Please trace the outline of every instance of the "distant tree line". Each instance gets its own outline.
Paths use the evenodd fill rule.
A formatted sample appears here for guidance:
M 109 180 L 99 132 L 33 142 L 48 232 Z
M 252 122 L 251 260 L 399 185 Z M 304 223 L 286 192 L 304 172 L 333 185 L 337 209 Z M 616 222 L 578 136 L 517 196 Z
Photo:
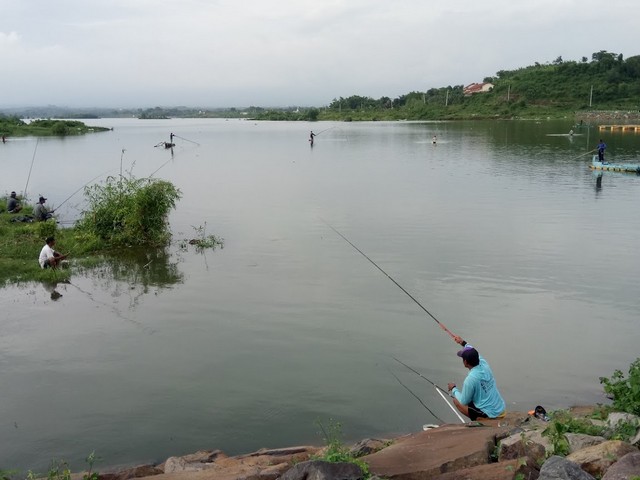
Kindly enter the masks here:
M 46 116 L 34 109 L 13 114 L 22 118 L 44 117 L 51 118 L 91 118 L 90 115 L 106 117 L 167 118 L 247 118 L 263 120 L 313 121 L 318 120 L 357 120 L 507 118 L 547 116 L 565 116 L 577 111 L 596 110 L 638 110 L 640 106 L 640 55 L 624 59 L 623 55 L 603 50 L 592 54 L 590 60 L 585 56 L 579 61 L 564 61 L 560 55 L 551 62 L 510 70 L 500 70 L 493 76 L 485 77 L 483 81 L 493 84 L 493 89 L 488 92 L 465 95 L 463 85 L 432 88 L 425 91 L 415 91 L 392 98 L 384 96 L 377 99 L 360 95 L 335 98 L 325 107 L 298 107 L 266 108 L 255 106 L 240 108 L 157 107 L 144 109 L 89 109 L 79 110 L 61 109 L 56 116 L 52 111 L 56 107 L 46 107 Z

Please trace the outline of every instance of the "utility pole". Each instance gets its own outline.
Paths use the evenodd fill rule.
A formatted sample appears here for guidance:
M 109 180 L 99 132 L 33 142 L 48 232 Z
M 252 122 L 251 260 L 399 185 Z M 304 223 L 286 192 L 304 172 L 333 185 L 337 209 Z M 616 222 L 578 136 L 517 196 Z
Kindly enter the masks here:
M 592 84 L 590 94 L 589 107 L 592 107 L 593 88 L 593 86 Z
M 448 106 L 448 101 L 449 91 L 447 88 L 445 102 L 445 107 Z
M 510 85 L 509 83 L 508 87 L 507 102 L 509 102 L 510 98 Z

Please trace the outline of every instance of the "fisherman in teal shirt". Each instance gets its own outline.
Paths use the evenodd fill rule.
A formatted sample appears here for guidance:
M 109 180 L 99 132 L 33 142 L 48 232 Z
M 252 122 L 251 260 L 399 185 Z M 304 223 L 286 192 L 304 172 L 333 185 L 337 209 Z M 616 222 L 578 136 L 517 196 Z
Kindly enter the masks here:
M 453 339 L 464 348 L 456 353 L 462 358 L 464 366 L 470 370 L 460 391 L 454 383 L 448 384 L 454 404 L 459 411 L 473 421 L 479 418 L 502 418 L 506 413 L 506 405 L 497 388 L 493 373 L 489 365 L 483 357 L 479 355 L 476 349 L 457 336 Z

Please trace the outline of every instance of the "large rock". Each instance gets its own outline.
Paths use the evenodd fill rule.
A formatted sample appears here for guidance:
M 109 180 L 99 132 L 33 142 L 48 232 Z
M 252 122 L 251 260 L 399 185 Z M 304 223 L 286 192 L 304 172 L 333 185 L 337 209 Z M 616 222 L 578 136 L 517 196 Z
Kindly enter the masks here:
M 362 456 L 371 454 L 382 449 L 390 444 L 390 440 L 376 439 L 369 438 L 360 441 L 355 444 L 350 448 L 349 452 L 352 456 L 357 458 Z
M 636 477 L 640 477 L 640 451 L 632 452 L 624 456 L 610 467 L 602 478 L 602 480 L 628 480 Z
M 332 463 L 318 460 L 299 463 L 285 472 L 280 478 L 280 480 L 358 480 L 363 478 L 363 473 L 359 466 L 352 463 Z
M 493 422 L 491 426 L 470 427 L 463 425 L 448 425 L 410 435 L 397 440 L 394 444 L 387 447 L 380 451 L 361 458 L 369 465 L 371 473 L 385 478 L 415 480 L 420 479 L 428 479 L 447 472 L 468 468 L 489 463 L 490 457 L 494 450 L 496 442 L 496 435 L 501 431 L 501 427 L 497 427 L 497 422 Z
M 584 434 L 569 433 L 565 434 L 569 444 L 569 452 L 573 453 L 583 449 L 587 447 L 600 444 L 606 441 L 605 437 L 596 436 L 592 436 Z
M 551 449 L 551 445 L 547 437 L 543 437 L 538 430 L 518 433 L 512 435 L 500 441 L 498 457 L 500 461 L 515 459 L 522 457 L 528 457 L 537 461 L 546 459 L 546 451 Z
M 169 473 L 193 471 L 199 471 L 211 467 L 216 461 L 227 457 L 221 450 L 207 451 L 202 450 L 195 453 L 186 455 L 179 457 L 170 457 L 164 462 L 163 467 L 164 473 Z
M 536 460 L 524 458 L 519 459 L 515 459 L 497 463 L 492 463 L 446 473 L 434 478 L 438 480 L 513 480 L 517 478 L 521 478 L 529 480 L 534 480 L 538 479 L 539 473 Z
M 99 480 L 126 480 L 151 476 L 159 475 L 163 473 L 162 469 L 153 465 L 146 464 L 148 465 L 141 465 L 129 468 L 113 473 L 99 473 Z
M 574 462 L 591 475 L 601 477 L 606 472 L 607 468 L 625 455 L 633 451 L 639 451 L 628 443 L 621 441 L 616 440 L 609 441 L 580 450 L 567 456 L 567 460 Z
M 540 470 L 540 474 L 537 480 L 596 480 L 593 476 L 581 469 L 579 465 L 562 457 L 557 456 L 553 456 L 545 461 Z

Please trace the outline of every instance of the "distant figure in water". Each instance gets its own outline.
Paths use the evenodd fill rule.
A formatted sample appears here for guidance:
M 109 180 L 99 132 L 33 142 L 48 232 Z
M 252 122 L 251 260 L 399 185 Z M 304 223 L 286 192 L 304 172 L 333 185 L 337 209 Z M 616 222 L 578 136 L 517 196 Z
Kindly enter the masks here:
M 436 145 L 437 141 L 437 137 L 435 134 L 432 138 L 432 144 Z
M 599 142 L 599 143 L 596 148 L 597 148 L 598 152 L 598 160 L 603 163 L 605 162 L 604 157 L 604 153 L 607 147 L 605 143 L 601 138 Z
M 314 142 L 314 137 L 317 135 L 312 131 L 310 131 L 309 141 L 311 146 L 313 146 Z
M 572 129 L 571 129 L 569 133 L 570 136 L 573 136 L 574 133 Z
M 6 136 L 4 135 L 2 135 L 2 143 L 6 143 Z

